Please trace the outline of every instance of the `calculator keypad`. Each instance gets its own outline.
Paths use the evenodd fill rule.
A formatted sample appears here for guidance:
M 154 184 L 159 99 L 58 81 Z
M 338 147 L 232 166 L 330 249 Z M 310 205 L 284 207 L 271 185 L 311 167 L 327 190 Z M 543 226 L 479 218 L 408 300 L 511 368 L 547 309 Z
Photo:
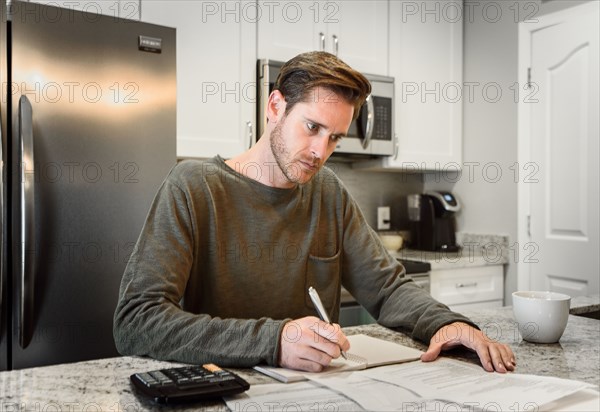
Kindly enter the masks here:
M 131 375 L 131 381 L 144 395 L 152 397 L 158 403 L 172 403 L 195 400 L 211 399 L 243 392 L 249 388 L 249 384 L 244 380 L 230 371 L 224 370 L 213 364 L 208 364 L 201 366 L 190 366 L 157 370 Z

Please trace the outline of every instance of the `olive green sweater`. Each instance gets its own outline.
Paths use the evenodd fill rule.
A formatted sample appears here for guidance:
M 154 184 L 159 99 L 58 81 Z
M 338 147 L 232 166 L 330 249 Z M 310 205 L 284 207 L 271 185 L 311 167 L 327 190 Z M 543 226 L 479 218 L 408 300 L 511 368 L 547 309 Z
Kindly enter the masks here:
M 118 350 L 125 355 L 146 355 L 159 359 L 194 363 L 213 362 L 226 366 L 250 366 L 260 363 L 277 364 L 280 336 L 283 325 L 288 320 L 316 314 L 307 292 L 309 285 L 317 289 L 334 322 L 339 318 L 341 284 L 384 326 L 407 328 L 415 338 L 427 342 L 440 327 L 454 321 L 470 321 L 434 300 L 405 275 L 403 267 L 387 253 L 350 195 L 332 171 L 325 167 L 308 183 L 292 189 L 282 189 L 266 186 L 231 169 L 220 157 L 204 161 L 185 161 L 175 166 L 159 190 L 123 276 L 114 322 L 114 337 Z M 246 170 L 251 175 L 261 169 Z

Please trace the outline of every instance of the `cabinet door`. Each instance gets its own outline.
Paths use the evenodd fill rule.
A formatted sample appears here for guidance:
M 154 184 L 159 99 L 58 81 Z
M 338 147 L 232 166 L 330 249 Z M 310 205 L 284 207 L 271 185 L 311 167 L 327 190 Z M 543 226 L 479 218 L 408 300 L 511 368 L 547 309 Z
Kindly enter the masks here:
M 391 166 L 417 167 L 429 170 L 443 168 L 450 163 L 460 164 L 462 160 L 462 15 L 462 1 L 444 1 L 415 3 L 411 2 L 392 2 L 390 17 L 390 34 L 391 50 L 395 50 L 390 57 L 390 73 L 396 77 L 396 130 L 398 137 L 398 158 L 390 163 Z
M 317 1 L 285 1 L 281 2 L 263 1 L 258 2 L 260 17 L 258 21 L 258 57 L 284 61 L 304 52 L 314 50 L 324 50 L 337 55 L 354 68 L 363 72 L 386 75 L 388 71 L 388 0 L 348 0 L 334 1 L 321 0 Z
M 326 26 L 323 22 L 324 17 L 321 2 L 315 1 L 293 1 L 287 0 L 274 2 L 260 0 L 258 4 L 258 19 L 258 57 L 273 60 L 286 61 L 300 53 L 313 50 L 324 50 L 326 38 Z
M 396 159 L 388 158 L 386 166 L 393 168 L 438 170 L 455 163 L 460 165 L 462 158 L 462 27 L 463 5 L 461 0 L 438 0 L 429 2 L 391 1 L 390 6 L 390 75 L 396 78 L 395 122 L 398 141 L 398 154 Z
M 388 76 L 388 0 L 373 0 L 369 1 L 359 0 L 347 1 L 327 2 L 321 7 L 322 17 L 328 25 L 328 36 L 327 41 L 330 46 L 329 51 L 337 55 L 355 69 L 362 72 Z
M 149 0 L 142 3 L 142 21 L 169 26 L 177 28 L 177 154 L 179 158 L 194 157 L 209 157 L 219 154 L 226 158 L 234 156 L 249 147 L 255 115 L 256 83 L 255 73 L 256 69 L 255 18 L 256 5 L 255 1 L 240 1 L 222 2 Z

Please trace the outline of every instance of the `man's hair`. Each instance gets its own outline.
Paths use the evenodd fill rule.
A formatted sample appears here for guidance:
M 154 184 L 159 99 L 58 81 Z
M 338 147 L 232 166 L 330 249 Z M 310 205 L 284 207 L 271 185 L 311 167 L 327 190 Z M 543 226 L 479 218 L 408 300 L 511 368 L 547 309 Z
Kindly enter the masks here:
M 301 54 L 289 60 L 283 65 L 277 78 L 273 90 L 279 90 L 285 98 L 286 104 L 285 114 L 287 115 L 296 103 L 309 101 L 312 92 L 315 88 L 320 87 L 332 91 L 349 103 L 354 106 L 353 120 L 357 118 L 361 107 L 371 91 L 371 84 L 363 75 L 349 66 L 334 55 L 327 52 L 314 51 Z

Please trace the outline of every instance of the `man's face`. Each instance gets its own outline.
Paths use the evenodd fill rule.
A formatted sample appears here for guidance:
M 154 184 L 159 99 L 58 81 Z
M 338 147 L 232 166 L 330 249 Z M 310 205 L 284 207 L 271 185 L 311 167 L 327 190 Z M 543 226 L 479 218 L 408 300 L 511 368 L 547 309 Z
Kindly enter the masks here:
M 303 184 L 307 182 L 316 174 L 333 152 L 339 140 L 346 135 L 352 119 L 354 107 L 331 91 L 321 88 L 315 88 L 307 102 L 298 102 L 287 115 L 283 115 L 285 108 L 284 101 L 278 116 L 278 121 L 271 133 L 270 142 L 272 154 L 283 176 L 280 187 L 292 187 L 296 184 Z

